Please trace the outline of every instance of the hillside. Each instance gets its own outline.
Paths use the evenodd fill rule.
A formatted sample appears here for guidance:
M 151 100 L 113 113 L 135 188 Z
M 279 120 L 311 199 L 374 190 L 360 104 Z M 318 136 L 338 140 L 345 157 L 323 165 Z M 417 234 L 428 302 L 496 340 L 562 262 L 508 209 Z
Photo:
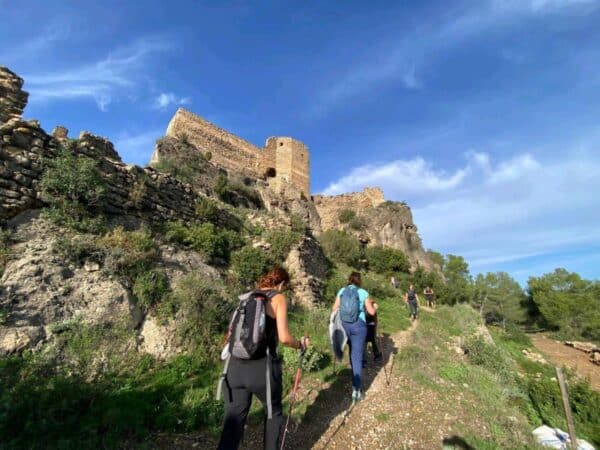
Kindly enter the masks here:
M 503 325 L 510 309 L 479 285 L 473 288 L 464 259 L 426 252 L 407 204 L 386 200 L 378 187 L 339 196 L 310 196 L 309 150 L 300 142 L 288 137 L 271 137 L 262 150 L 188 112 L 178 112 L 154 148 L 148 148 L 149 167 L 125 164 L 111 141 L 84 131 L 75 139 L 60 125 L 49 135 L 37 121 L 21 118 L 28 97 L 20 77 L 0 66 L 0 408 L 0 434 L 5 448 L 206 448 L 215 444 L 223 414 L 223 405 L 213 397 L 221 366 L 219 355 L 229 319 L 241 292 L 253 287 L 258 277 L 277 264 L 290 271 L 290 326 L 295 336 L 308 331 L 313 342 L 304 359 L 301 395 L 293 413 L 294 425 L 288 448 L 433 448 L 454 439 L 476 448 L 534 448 L 529 431 L 542 422 L 564 428 L 551 366 L 526 360 L 521 352 L 532 347 L 524 333 L 506 326 L 488 332 L 484 320 L 492 324 L 501 311 Z M 367 367 L 367 401 L 348 411 L 349 367 L 332 361 L 326 329 L 331 303 L 353 269 L 363 272 L 364 287 L 380 305 L 380 338 L 385 361 Z M 570 373 L 578 430 L 589 440 L 599 445 L 599 395 Z M 399 295 L 411 284 L 421 293 L 425 286 L 433 286 L 441 301 L 453 305 L 424 311 L 418 322 L 410 323 Z M 245 448 L 260 448 L 263 413 L 255 403 L 249 419 Z M 287 400 L 299 353 L 287 348 L 281 350 L 284 363 L 284 394 Z M 522 293 L 510 298 L 512 307 L 522 300 Z M 390 287 L 390 277 L 398 279 L 400 290 Z M 593 321 L 588 321 L 584 332 L 594 333 Z

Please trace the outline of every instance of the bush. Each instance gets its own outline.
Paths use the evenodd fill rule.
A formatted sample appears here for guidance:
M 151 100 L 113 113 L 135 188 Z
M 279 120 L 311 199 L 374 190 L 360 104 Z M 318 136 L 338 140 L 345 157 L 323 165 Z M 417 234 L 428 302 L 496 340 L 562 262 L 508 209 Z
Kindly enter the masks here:
M 262 250 L 249 247 L 245 247 L 234 253 L 231 258 L 232 262 L 231 266 L 232 270 L 236 273 L 241 283 L 245 286 L 251 286 L 266 272 L 269 266 L 269 261 Z
M 465 340 L 464 347 L 468 355 L 469 361 L 473 364 L 481 366 L 500 377 L 504 380 L 508 381 L 512 380 L 513 368 L 507 353 L 498 346 L 485 342 L 481 336 L 473 336 Z
M 343 209 L 339 214 L 338 219 L 339 217 L 339 221 L 343 224 L 350 222 L 352 219 L 356 217 L 356 212 L 350 209 Z
M 353 267 L 357 266 L 360 259 L 360 244 L 357 238 L 354 237 L 343 231 L 337 230 L 329 230 L 324 232 L 320 235 L 319 240 L 326 256 L 332 261 L 346 264 Z
M 290 215 L 291 225 L 291 230 L 294 232 L 299 233 L 303 235 L 304 235 L 308 232 L 307 226 L 302 218 L 297 214 L 293 213 Z
M 366 249 L 366 257 L 368 261 L 370 270 L 383 274 L 389 274 L 397 272 L 402 272 L 409 273 L 410 265 L 406 256 L 402 251 L 382 246 L 373 246 Z
M 92 261 L 102 264 L 105 257 L 104 251 L 100 248 L 95 240 L 91 239 L 87 236 L 75 235 L 60 235 L 53 241 L 51 251 L 61 258 L 64 262 L 73 264 L 79 267 L 83 265 L 85 261 Z
M 153 269 L 139 274 L 135 279 L 133 287 L 133 292 L 137 299 L 139 304 L 147 308 L 151 307 L 165 297 L 169 290 L 169 285 L 167 275 L 162 271 Z
M 228 181 L 223 185 L 220 177 L 214 192 L 217 192 L 221 200 L 235 207 L 257 208 L 258 209 L 263 207 L 262 199 L 257 190 L 244 184 L 244 183 L 236 180 L 232 181 Z
M 104 259 L 105 271 L 130 278 L 132 281 L 140 274 L 150 269 L 158 255 L 158 248 L 149 231 L 145 230 L 126 231 L 123 227 L 118 226 L 109 233 L 98 239 L 97 243 L 99 248 L 103 250 L 105 255 Z
M 348 226 L 353 230 L 357 231 L 361 230 L 365 228 L 365 223 L 364 219 L 358 216 L 357 216 L 353 218 L 348 222 Z
M 283 263 L 294 245 L 298 244 L 302 236 L 297 232 L 285 230 L 275 230 L 267 233 L 265 237 L 267 241 L 271 246 L 269 253 L 273 265 L 278 265 Z
M 3 275 L 5 267 L 11 257 L 10 246 L 10 233 L 8 230 L 0 229 L 0 277 Z
M 63 149 L 55 159 L 44 161 L 45 169 L 40 182 L 40 187 L 42 200 L 51 206 L 46 212 L 49 219 L 56 223 L 81 231 L 100 232 L 103 228 L 103 218 L 98 216 L 102 208 L 102 203 L 107 189 L 106 184 L 97 169 L 97 163 L 89 157 L 77 157 L 69 150 Z
M 187 226 L 181 222 L 168 222 L 166 225 L 166 232 L 165 236 L 167 240 L 181 244 L 200 252 L 211 262 L 221 262 L 228 263 L 231 251 L 243 246 L 243 241 L 240 234 L 232 230 L 218 230 L 213 223 L 205 223 L 197 225 Z
M 223 292 L 216 286 L 214 281 L 202 278 L 199 274 L 191 273 L 182 279 L 161 307 L 161 311 L 171 316 L 177 316 L 182 318 L 182 322 L 178 326 L 178 333 L 182 343 L 191 347 L 192 351 L 197 350 L 205 356 L 207 361 L 211 361 L 218 355 L 230 317 L 237 303 L 237 299 L 230 299 L 224 298 Z
M 216 201 L 205 197 L 199 197 L 196 202 L 196 215 L 202 220 L 208 222 L 214 223 L 218 220 L 220 212 Z

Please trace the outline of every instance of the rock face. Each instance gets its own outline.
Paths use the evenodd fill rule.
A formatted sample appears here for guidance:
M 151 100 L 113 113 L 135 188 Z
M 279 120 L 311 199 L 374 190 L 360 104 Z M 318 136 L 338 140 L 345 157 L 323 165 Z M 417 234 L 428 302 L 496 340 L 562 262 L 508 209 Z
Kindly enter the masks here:
M 361 228 L 348 230 L 370 245 L 381 245 L 401 250 L 407 255 L 413 269 L 420 266 L 428 270 L 439 270 L 436 266 L 432 263 L 424 249 L 409 207 L 404 203 L 385 201 L 383 193 L 380 188 L 365 188 L 362 192 L 330 196 L 314 195 L 313 200 L 321 220 L 321 230 L 349 228 L 339 221 L 340 213 L 344 210 L 351 210 L 355 212 L 362 223 Z
M 18 242 L 11 250 L 20 257 L 9 262 L 0 281 L 0 308 L 8 313 L 7 319 L 0 329 L 0 354 L 9 354 L 31 346 L 51 336 L 53 326 L 75 319 L 91 324 L 114 323 L 127 317 L 132 327 L 139 326 L 142 316 L 130 293 L 119 281 L 106 276 L 101 271 L 88 269 L 67 264 L 53 252 L 53 247 L 61 232 L 54 226 L 39 218 L 39 211 L 30 211 L 8 223 L 9 227 L 14 228 L 14 239 Z
M 20 118 L 28 100 L 28 93 L 22 91 L 23 79 L 19 77 L 7 68 L 3 66 L 0 66 L 0 124 L 7 122 L 11 119 Z
M 309 309 L 322 302 L 322 294 L 324 290 L 324 281 L 327 276 L 327 261 L 320 247 L 314 238 L 309 237 L 305 237 L 296 248 L 293 248 L 289 254 L 284 264 L 290 273 L 292 278 L 293 302 L 303 305 Z

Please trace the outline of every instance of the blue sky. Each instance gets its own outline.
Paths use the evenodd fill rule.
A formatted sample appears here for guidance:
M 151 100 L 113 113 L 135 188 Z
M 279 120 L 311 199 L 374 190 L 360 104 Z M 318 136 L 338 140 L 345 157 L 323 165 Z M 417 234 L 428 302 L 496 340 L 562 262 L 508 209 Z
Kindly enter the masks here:
M 0 1 L 3 23 L 0 33 L 0 62 L 24 77 L 31 99 L 24 116 L 38 119 L 49 132 L 56 124 L 66 125 L 74 136 L 84 129 L 111 138 L 126 162 L 145 164 L 174 111 L 181 105 L 260 146 L 271 135 L 293 136 L 310 146 L 313 192 L 338 193 L 361 190 L 365 186 L 381 185 L 388 199 L 408 201 L 426 248 L 465 256 L 473 273 L 506 270 L 521 281 L 561 266 L 590 278 L 600 278 L 600 0 L 494 0 L 443 2 L 406 1 L 316 2 L 86 1 Z

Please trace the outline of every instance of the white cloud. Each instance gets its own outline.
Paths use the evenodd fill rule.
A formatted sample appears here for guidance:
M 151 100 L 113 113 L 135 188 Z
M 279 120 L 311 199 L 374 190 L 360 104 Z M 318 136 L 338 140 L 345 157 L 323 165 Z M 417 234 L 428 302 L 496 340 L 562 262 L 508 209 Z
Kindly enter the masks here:
M 405 161 L 399 160 L 384 164 L 359 167 L 326 188 L 328 194 L 360 190 L 366 185 L 377 185 L 383 189 L 388 199 L 406 200 L 411 204 L 414 219 L 426 247 L 448 253 L 461 254 L 469 261 L 474 272 L 497 270 L 499 265 L 521 262 L 533 257 L 554 258 L 555 267 L 561 266 L 559 254 L 600 244 L 600 196 L 600 151 L 590 149 L 586 151 L 570 151 L 553 158 L 543 158 L 524 153 L 499 161 L 482 152 L 467 152 L 465 165 L 449 173 L 420 158 Z
M 411 160 L 397 160 L 387 163 L 360 166 L 354 169 L 347 175 L 329 185 L 323 193 L 327 195 L 331 195 L 360 190 L 365 186 L 376 185 L 394 185 L 394 192 L 417 193 L 448 190 L 456 187 L 462 182 L 469 172 L 469 168 L 460 169 L 449 175 L 445 171 L 435 170 L 423 158 L 416 158 Z
M 30 101 L 49 101 L 59 99 L 93 99 L 102 111 L 106 111 L 109 104 L 119 97 L 132 96 L 143 79 L 145 67 L 151 56 L 168 49 L 170 46 L 158 40 L 145 39 L 117 49 L 98 61 L 79 65 L 70 68 L 41 73 L 33 73 L 25 74 L 26 86 L 30 94 Z
M 164 135 L 164 129 L 155 129 L 136 134 L 129 132 L 124 132 L 120 134 L 114 142 L 115 148 L 125 162 L 144 166 L 149 162 L 155 145 L 156 140 Z
M 155 109 L 165 109 L 171 106 L 184 105 L 189 104 L 192 100 L 188 97 L 179 97 L 172 93 L 161 93 L 155 100 L 153 105 Z

